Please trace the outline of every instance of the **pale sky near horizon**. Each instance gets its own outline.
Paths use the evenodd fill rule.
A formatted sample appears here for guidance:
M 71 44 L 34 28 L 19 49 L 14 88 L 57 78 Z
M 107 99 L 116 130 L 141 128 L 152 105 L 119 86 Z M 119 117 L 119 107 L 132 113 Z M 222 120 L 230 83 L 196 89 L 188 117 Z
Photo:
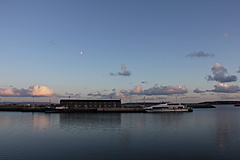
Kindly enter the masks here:
M 87 99 L 96 99 L 121 98 L 122 102 L 137 101 L 143 101 L 144 97 L 148 101 L 197 102 L 216 100 L 240 100 L 240 86 L 239 82 L 240 72 L 240 19 L 240 0 L 181 0 L 63 0 L 0 0 L 0 53 L 1 57 L 0 70 L 1 77 L 0 82 L 0 95 L 1 101 L 31 101 L 34 95 L 36 101 L 46 101 L 59 102 L 60 99 L 69 97 Z

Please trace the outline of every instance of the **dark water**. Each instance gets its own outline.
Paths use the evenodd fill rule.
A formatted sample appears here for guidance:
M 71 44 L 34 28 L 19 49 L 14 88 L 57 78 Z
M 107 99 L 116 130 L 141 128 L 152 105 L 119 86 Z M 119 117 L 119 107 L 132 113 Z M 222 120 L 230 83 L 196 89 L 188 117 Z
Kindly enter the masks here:
M 224 106 L 219 106 L 215 109 L 196 109 L 192 112 L 186 113 L 130 113 L 108 114 L 104 113 L 64 114 L 27 113 L 17 112 L 0 112 L 0 160 L 17 160 L 21 159 L 28 160 L 51 160 L 56 159 L 60 160 L 71 159 L 87 160 L 91 159 L 118 160 L 148 160 L 159 159 L 163 160 L 194 159 L 198 160 L 209 159 L 223 159 L 240 160 L 240 109 L 232 105 Z

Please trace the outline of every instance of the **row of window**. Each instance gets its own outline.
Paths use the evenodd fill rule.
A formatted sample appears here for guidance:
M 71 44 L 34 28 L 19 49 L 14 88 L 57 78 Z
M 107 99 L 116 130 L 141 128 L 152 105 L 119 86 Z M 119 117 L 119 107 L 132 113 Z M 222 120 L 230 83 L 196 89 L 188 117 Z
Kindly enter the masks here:
M 104 102 L 100 103 L 93 103 L 95 104 L 88 102 L 90 103 L 86 102 L 82 102 L 78 103 L 74 102 L 71 102 L 67 103 L 63 103 L 60 105 L 66 106 L 78 108 L 106 108 L 117 107 L 121 107 L 121 104 L 117 104 L 116 102 L 109 103 L 108 101 L 108 103 Z
M 92 104 L 96 105 L 100 104 L 98 105 L 104 105 L 117 104 L 117 102 L 97 102 L 99 103 L 95 102 L 94 103 L 92 102 L 62 102 L 62 104 L 70 104 L 68 105 L 72 104 L 71 105 L 77 104 L 82 105 L 94 105 Z
M 78 108 L 105 108 L 118 107 L 115 105 L 111 106 L 113 105 L 76 105 L 73 107 Z

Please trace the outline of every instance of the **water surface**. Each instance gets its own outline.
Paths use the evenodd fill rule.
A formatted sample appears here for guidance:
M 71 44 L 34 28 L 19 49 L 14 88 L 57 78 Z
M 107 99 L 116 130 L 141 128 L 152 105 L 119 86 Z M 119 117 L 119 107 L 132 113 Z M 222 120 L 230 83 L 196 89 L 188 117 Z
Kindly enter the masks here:
M 198 160 L 207 159 L 240 159 L 239 149 L 240 145 L 240 109 L 231 105 L 221 105 L 214 109 L 196 109 L 192 112 L 182 113 L 56 113 L 52 114 L 48 113 L 6 112 L 0 112 L 0 160 L 18 159 L 31 160 L 73 159 L 89 160 L 92 159 L 140 160 L 155 159 L 167 160 L 182 159 L 194 159 Z

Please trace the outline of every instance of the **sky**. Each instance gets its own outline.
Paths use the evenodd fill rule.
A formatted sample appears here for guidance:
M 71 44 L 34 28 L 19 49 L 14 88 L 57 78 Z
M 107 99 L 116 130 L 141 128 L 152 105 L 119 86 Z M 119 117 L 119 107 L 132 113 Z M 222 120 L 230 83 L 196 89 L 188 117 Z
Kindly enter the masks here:
M 92 99 L 121 99 L 122 103 L 129 102 L 156 102 L 167 101 L 184 103 L 226 100 L 240 100 L 240 85 L 239 81 L 240 75 L 240 0 L 234 0 L 151 0 L 20 0 L 0 0 L 0 56 L 1 60 L 0 67 L 0 102 L 21 102 L 34 101 L 59 103 L 60 99 L 67 98 Z

